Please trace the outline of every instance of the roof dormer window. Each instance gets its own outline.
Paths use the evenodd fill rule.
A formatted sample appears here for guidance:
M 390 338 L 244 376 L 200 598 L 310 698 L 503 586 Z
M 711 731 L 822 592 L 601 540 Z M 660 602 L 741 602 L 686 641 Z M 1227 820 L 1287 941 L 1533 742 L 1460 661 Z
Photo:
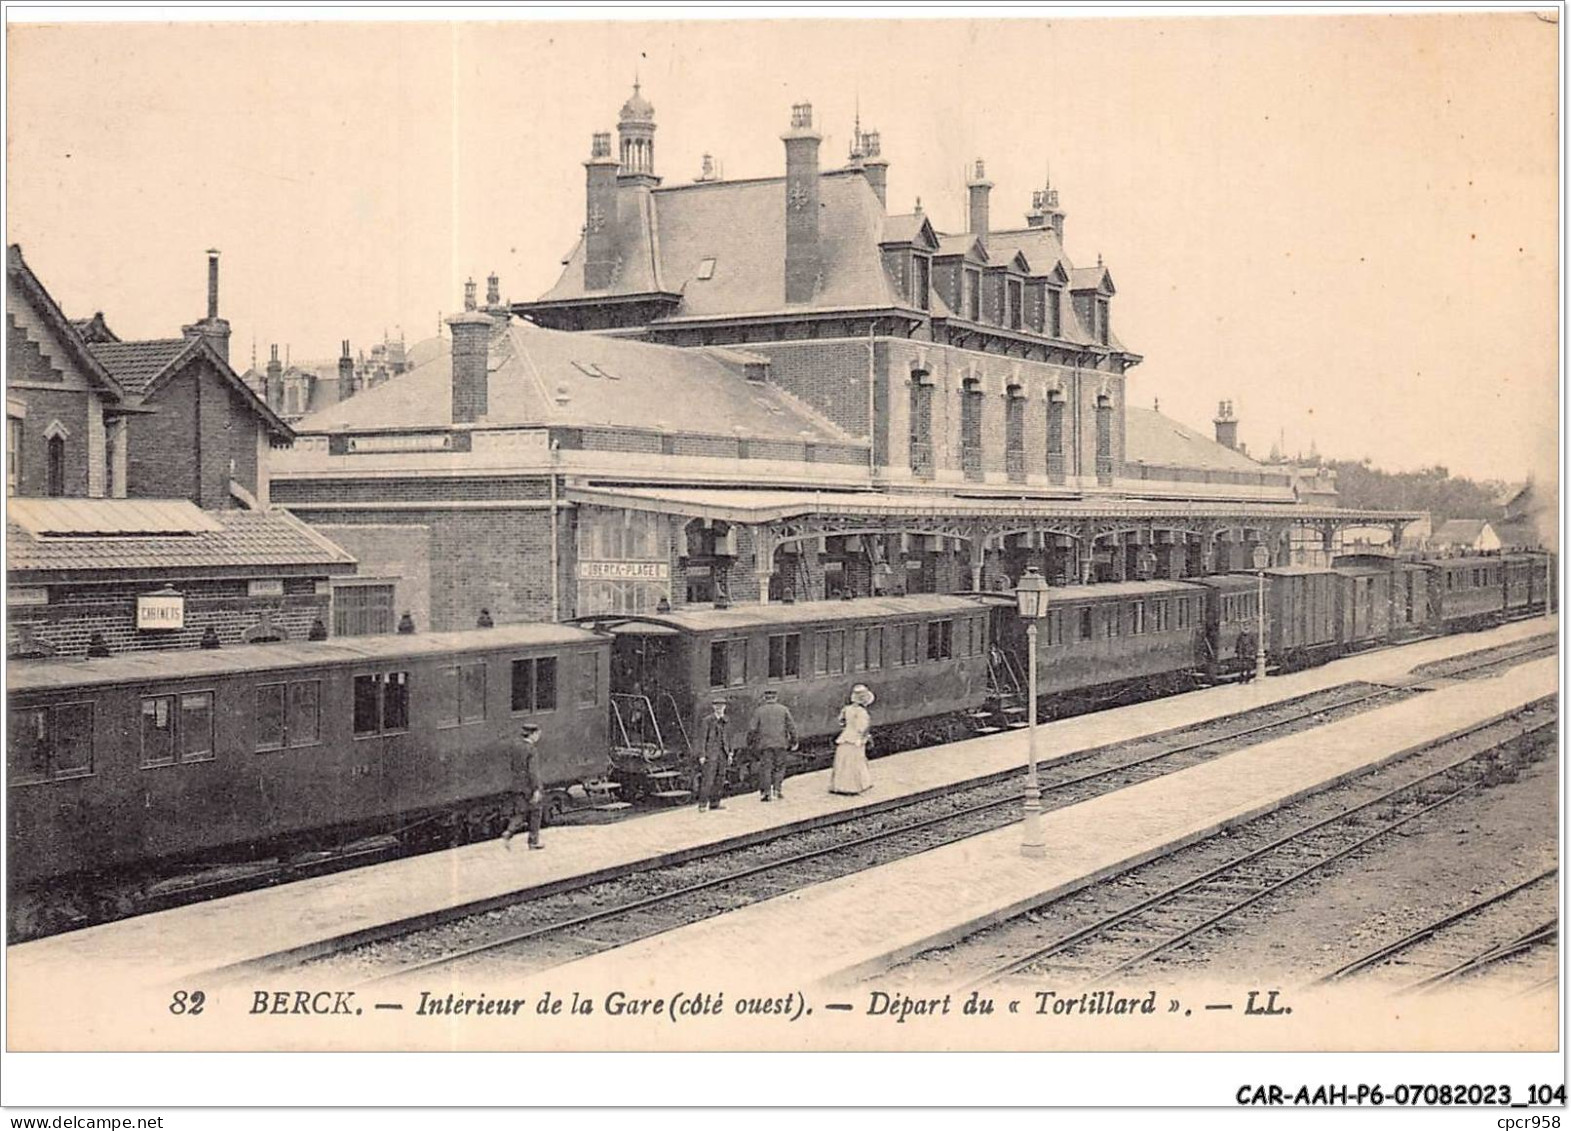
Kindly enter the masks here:
M 1061 289 L 1049 286 L 1046 290 L 1045 300 L 1046 308 L 1046 332 L 1048 336 L 1056 339 L 1062 337 Z
M 981 289 L 980 284 L 980 272 L 967 269 L 964 273 L 964 317 L 973 322 L 980 322 Z
M 916 252 L 913 256 L 913 269 L 911 273 L 912 303 L 919 309 L 925 311 L 930 310 L 931 264 L 928 256 Z
M 1022 326 L 1023 285 L 1021 281 L 1016 279 L 1007 279 L 1005 285 L 1005 315 L 1004 324 L 1011 329 L 1020 330 Z

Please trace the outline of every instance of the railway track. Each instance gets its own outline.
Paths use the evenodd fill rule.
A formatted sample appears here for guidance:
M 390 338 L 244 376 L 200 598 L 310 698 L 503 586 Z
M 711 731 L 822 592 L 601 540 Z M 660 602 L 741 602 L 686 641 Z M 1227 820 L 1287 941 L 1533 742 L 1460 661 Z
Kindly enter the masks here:
M 1558 638 L 1553 634 L 1544 634 L 1470 654 L 1432 662 L 1414 668 L 1408 677 L 1411 682 L 1420 683 L 1438 679 L 1461 678 L 1481 678 L 1512 666 L 1556 654 L 1558 647 Z
M 1512 938 L 1472 955 L 1461 961 L 1406 988 L 1404 993 L 1427 993 L 1460 979 L 1493 969 L 1558 940 L 1558 919 L 1550 919 Z
M 1476 936 L 1481 933 L 1496 940 L 1514 928 L 1501 929 L 1501 925 L 1521 920 L 1524 907 L 1542 912 L 1546 901 L 1552 910 L 1557 893 L 1553 882 L 1559 869 L 1552 868 L 1427 924 L 1322 976 L 1312 984 L 1328 984 L 1382 972 L 1409 978 L 1412 967 L 1439 967 L 1439 971 L 1413 983 L 1414 988 L 1445 981 L 1464 972 L 1482 957 L 1536 939 L 1539 928 L 1522 935 L 1490 942 L 1479 950 Z
M 1535 753 L 1553 740 L 1555 714 L 1546 700 L 1516 720 L 1500 721 L 1451 738 L 1325 793 L 1293 804 L 1219 837 L 1095 885 L 966 940 L 916 957 L 899 971 L 917 982 L 953 981 L 964 991 L 1017 977 L 1077 990 L 1094 986 L 1169 955 L 1282 891 L 1351 857 L 1422 816 L 1514 775 L 1515 760 Z
M 840 815 L 808 828 L 770 830 L 754 843 L 670 867 L 649 868 L 538 900 L 522 899 L 507 907 L 443 925 L 423 939 L 429 920 L 389 926 L 390 937 L 333 954 L 320 963 L 382 982 L 499 955 L 528 972 L 621 945 L 751 903 L 997 829 L 1018 819 L 1021 771 L 1015 769 L 970 783 L 893 801 L 872 819 L 883 823 L 870 830 L 867 810 Z M 1056 809 L 1196 764 L 1272 735 L 1291 733 L 1420 693 L 1407 689 L 1351 684 L 1180 731 L 1078 753 L 1040 766 L 1044 809 Z

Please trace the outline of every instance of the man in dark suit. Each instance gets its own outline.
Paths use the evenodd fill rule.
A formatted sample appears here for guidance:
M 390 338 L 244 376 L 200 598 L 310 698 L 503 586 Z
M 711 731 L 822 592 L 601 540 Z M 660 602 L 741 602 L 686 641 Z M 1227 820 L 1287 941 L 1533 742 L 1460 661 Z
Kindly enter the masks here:
M 512 837 L 527 824 L 528 830 L 528 848 L 541 850 L 540 835 L 543 812 L 543 779 L 539 762 L 538 743 L 542 732 L 539 726 L 525 722 L 520 729 L 520 742 L 512 752 L 512 768 L 515 812 L 502 834 L 503 846 L 509 850 Z
M 710 809 L 718 810 L 724 808 L 722 801 L 726 768 L 732 756 L 726 733 L 726 699 L 716 697 L 712 702 L 712 713 L 703 719 L 697 748 L 701 777 L 698 803 L 700 812 Z
M 796 748 L 798 741 L 794 720 L 788 708 L 779 702 L 777 692 L 771 689 L 763 692 L 763 701 L 755 712 L 748 735 L 748 744 L 757 752 L 759 759 L 759 783 L 762 802 L 781 798 L 789 751 Z

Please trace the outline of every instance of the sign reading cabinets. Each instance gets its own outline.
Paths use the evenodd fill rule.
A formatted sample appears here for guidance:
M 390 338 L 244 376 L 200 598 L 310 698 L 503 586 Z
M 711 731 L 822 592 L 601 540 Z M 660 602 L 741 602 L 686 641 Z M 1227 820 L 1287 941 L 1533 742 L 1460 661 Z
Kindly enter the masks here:
M 181 594 L 169 592 L 148 593 L 137 597 L 137 629 L 142 630 L 176 630 L 184 628 L 184 598 Z

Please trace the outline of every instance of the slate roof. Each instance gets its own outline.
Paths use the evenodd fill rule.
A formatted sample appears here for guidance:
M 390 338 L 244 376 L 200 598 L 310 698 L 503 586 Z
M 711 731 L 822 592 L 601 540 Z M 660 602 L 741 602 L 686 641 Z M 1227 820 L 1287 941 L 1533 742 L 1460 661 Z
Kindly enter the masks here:
M 703 183 L 620 193 L 617 252 L 621 262 L 612 287 L 602 293 L 584 290 L 584 242 L 574 248 L 558 281 L 539 301 L 546 302 L 658 292 L 681 295 L 673 318 L 777 313 L 785 310 L 785 208 L 784 177 Z M 896 302 L 878 251 L 885 219 L 882 206 L 863 175 L 836 171 L 820 177 L 820 246 L 823 273 L 813 302 L 790 309 L 888 308 Z M 697 278 L 700 263 L 715 259 L 713 276 L 705 281 Z
M 653 317 L 656 322 L 907 307 L 884 271 L 879 244 L 913 240 L 928 220 L 922 213 L 889 216 L 864 175 L 856 169 L 822 171 L 819 182 L 821 277 L 811 303 L 786 305 L 784 292 L 785 208 L 784 177 L 702 182 L 647 189 L 629 185 L 618 189 L 614 254 L 618 264 L 610 287 L 590 292 L 584 288 L 585 245 L 582 237 L 568 254 L 557 282 L 536 301 L 541 304 L 592 302 L 652 295 L 669 296 L 674 308 Z M 973 233 L 935 233 L 938 256 L 969 255 L 979 243 L 986 263 L 1007 263 L 1019 253 L 1033 276 L 1047 276 L 1061 265 L 1072 289 L 1113 287 L 1105 265 L 1075 269 L 1052 226 Z M 1059 340 L 1090 346 L 1098 345 L 1066 303 Z M 699 279 L 700 263 L 714 260 L 711 278 Z M 1112 333 L 1107 344 L 1115 351 L 1128 352 Z M 950 316 L 935 305 L 934 317 Z
M 493 426 L 552 425 L 574 427 L 662 428 L 670 432 L 730 433 L 739 427 L 748 438 L 802 441 L 804 430 L 815 443 L 863 443 L 774 384 L 747 381 L 740 369 L 750 355 L 734 349 L 680 348 L 590 333 L 564 332 L 517 321 L 493 333 L 489 350 L 488 411 L 480 423 Z M 318 433 L 449 427 L 451 423 L 451 353 L 446 351 L 428 363 L 295 423 L 298 432 Z
M 316 576 L 354 572 L 356 559 L 287 511 L 199 510 L 188 502 L 159 501 L 169 506 L 185 505 L 218 528 L 182 534 L 54 536 L 34 534 L 18 522 L 8 521 L 8 573 L 14 582 L 100 580 L 109 571 L 135 571 L 205 576 L 255 576 L 259 570 Z M 141 500 L 97 500 L 101 506 L 134 508 L 143 504 Z
M 1191 428 L 1150 409 L 1125 405 L 1125 462 L 1209 470 L 1256 472 L 1268 469 L 1238 452 Z

